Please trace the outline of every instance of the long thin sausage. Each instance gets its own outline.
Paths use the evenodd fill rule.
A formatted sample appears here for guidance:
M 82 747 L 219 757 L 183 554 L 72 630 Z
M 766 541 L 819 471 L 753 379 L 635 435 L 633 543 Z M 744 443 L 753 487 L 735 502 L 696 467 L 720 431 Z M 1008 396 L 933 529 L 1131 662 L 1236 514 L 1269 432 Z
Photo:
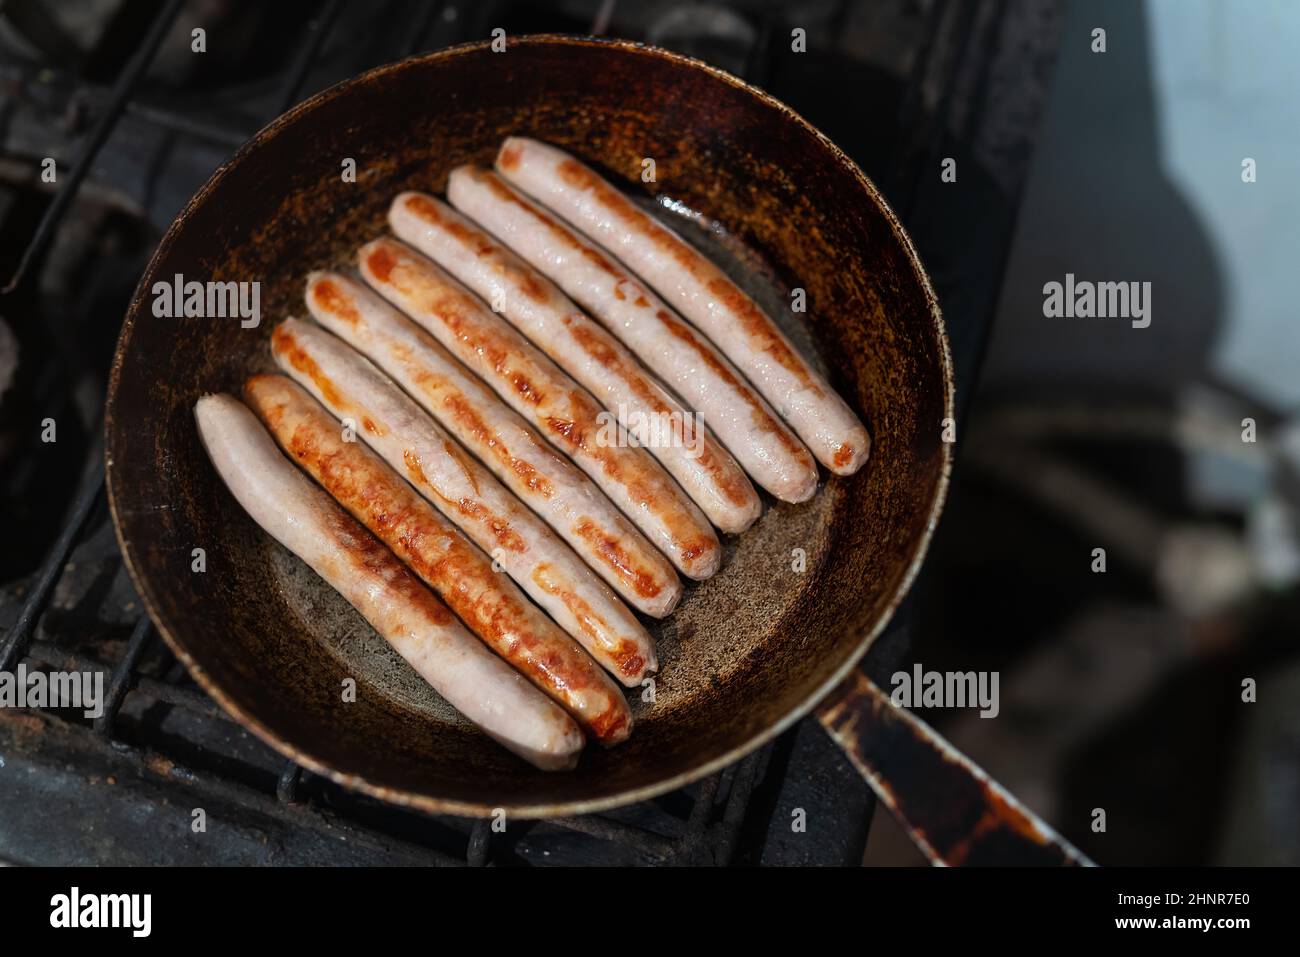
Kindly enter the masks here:
M 376 290 L 424 328 L 577 465 L 602 489 L 683 574 L 699 580 L 715 574 L 721 562 L 721 547 L 707 519 L 646 451 L 625 441 L 616 419 L 603 411 L 597 401 L 521 335 L 436 264 L 403 244 L 385 237 L 363 246 L 358 255 L 362 276 Z
M 755 482 L 786 502 L 802 502 L 814 495 L 818 478 L 816 463 L 811 454 L 727 360 L 631 273 L 489 171 L 461 166 L 450 173 L 448 197 L 454 207 L 478 222 L 552 280 L 618 337 L 699 414 Z
M 681 596 L 681 585 L 671 565 L 599 491 L 590 480 L 554 450 L 426 332 L 367 287 L 337 274 L 313 274 L 308 281 L 307 304 L 318 321 L 353 344 L 380 366 L 522 500 L 551 525 L 595 571 L 634 607 L 657 618 L 670 614 Z
M 202 442 L 224 483 L 256 523 L 313 569 L 355 607 L 387 642 L 443 697 L 483 731 L 515 753 L 546 771 L 573 768 L 583 744 L 582 734 L 570 717 L 470 634 L 402 563 L 287 461 L 251 412 L 230 395 L 209 395 L 197 401 L 195 414 Z
M 508 577 L 492 570 L 492 561 L 436 512 L 412 487 L 361 442 L 346 441 L 340 424 L 301 387 L 282 375 L 263 375 L 250 378 L 243 389 L 246 403 L 257 413 L 279 445 L 334 498 L 434 590 L 477 636 L 546 694 L 566 709 L 595 739 L 608 746 L 628 738 L 633 718 L 621 692 L 583 649 L 524 598 Z
M 487 552 L 544 609 L 626 685 L 639 684 L 646 672 L 658 669 L 654 642 L 633 614 L 555 534 L 441 429 L 429 416 L 363 356 L 328 332 L 299 320 L 285 320 L 272 334 L 272 352 L 278 364 L 340 419 L 351 419 L 364 440 L 458 527 Z
M 851 475 L 866 461 L 870 446 L 869 433 L 845 402 L 805 360 L 767 314 L 717 266 L 668 227 L 631 202 L 629 198 L 582 163 L 555 147 L 528 138 L 510 137 L 502 144 L 495 168 L 510 182 L 555 212 L 620 259 L 657 291 L 672 307 L 709 337 L 775 408 L 827 468 L 840 475 Z
M 716 526 L 727 533 L 738 533 L 749 527 L 761 512 L 761 502 L 738 464 L 607 330 L 581 312 L 553 283 L 443 202 L 422 193 L 402 193 L 391 203 L 388 220 L 395 234 L 448 271 L 486 302 L 501 303 L 501 314 L 616 415 L 620 424 L 664 466 Z

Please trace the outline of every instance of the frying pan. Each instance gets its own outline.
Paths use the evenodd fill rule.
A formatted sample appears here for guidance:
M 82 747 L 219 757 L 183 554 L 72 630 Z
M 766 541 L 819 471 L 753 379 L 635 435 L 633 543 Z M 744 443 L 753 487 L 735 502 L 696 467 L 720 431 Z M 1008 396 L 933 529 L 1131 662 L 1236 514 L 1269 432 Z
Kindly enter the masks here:
M 319 94 L 268 125 L 212 176 L 168 230 L 133 297 L 114 358 L 107 407 L 106 465 L 110 504 L 127 567 L 159 631 L 204 689 L 234 717 L 282 753 L 318 773 L 390 801 L 442 813 L 483 816 L 498 808 L 523 818 L 587 813 L 653 797 L 732 763 L 814 710 L 930 856 L 949 861 L 996 859 L 1017 847 L 1033 860 L 1070 861 L 1074 852 L 908 714 L 894 707 L 855 667 L 896 608 L 916 574 L 945 498 L 951 455 L 941 426 L 953 413 L 952 368 L 937 300 L 910 240 L 874 186 L 842 152 L 783 104 L 727 74 L 686 57 L 628 42 L 540 35 L 513 39 L 504 54 L 474 43 L 384 66 Z M 443 191 L 449 170 L 465 162 L 487 163 L 509 133 L 533 136 L 565 148 L 637 193 L 658 195 L 718 226 L 776 290 L 804 289 L 810 308 L 793 329 L 874 433 L 869 464 L 851 478 L 831 478 L 812 501 L 798 506 L 770 503 L 756 527 L 730 542 L 722 572 L 690 590 L 676 614 L 654 626 L 663 665 L 650 702 L 633 695 L 639 725 L 630 742 L 610 750 L 589 749 L 572 774 L 533 771 L 451 713 L 333 592 L 257 529 L 223 487 L 196 439 L 191 409 L 201 394 L 238 390 L 249 373 L 269 368 L 267 340 L 276 320 L 299 312 L 307 270 L 351 264 L 356 246 L 384 230 L 386 204 L 401 190 Z M 252 329 L 233 318 L 156 318 L 152 287 L 177 275 L 201 281 L 260 281 L 262 322 Z M 656 182 L 639 181 L 644 157 L 655 159 Z M 340 175 L 346 158 L 356 161 L 355 183 Z M 342 700 L 345 679 L 356 681 L 355 701 Z

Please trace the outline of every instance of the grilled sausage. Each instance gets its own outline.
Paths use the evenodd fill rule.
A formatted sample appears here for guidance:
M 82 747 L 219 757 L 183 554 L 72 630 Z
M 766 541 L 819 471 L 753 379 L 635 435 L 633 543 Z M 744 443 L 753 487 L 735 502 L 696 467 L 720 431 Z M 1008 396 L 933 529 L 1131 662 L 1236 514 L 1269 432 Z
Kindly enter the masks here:
M 836 474 L 851 475 L 867 460 L 870 439 L 866 429 L 844 401 L 804 359 L 766 313 L 717 266 L 679 236 L 582 163 L 555 147 L 528 138 L 510 137 L 502 144 L 495 168 L 514 185 L 556 213 L 621 260 L 657 291 L 672 307 L 713 341 L 791 426 L 823 464 Z
M 608 331 L 585 315 L 551 282 L 454 210 L 435 198 L 421 193 L 403 193 L 389 206 L 389 224 L 398 237 L 440 265 L 485 301 L 502 304 L 501 313 L 557 364 L 591 392 L 643 448 L 648 449 L 716 526 L 726 533 L 738 533 L 749 527 L 761 512 L 761 502 L 740 467 L 706 430 L 672 397 Z
M 621 340 L 693 408 L 757 483 L 785 502 L 802 502 L 814 495 L 818 478 L 815 459 L 728 361 L 631 273 L 504 182 L 493 172 L 462 166 L 451 173 L 447 195 L 453 206 L 483 226 L 551 279 Z
M 244 391 L 245 400 L 263 422 L 279 445 L 340 504 L 442 597 L 451 610 L 496 653 L 570 713 L 596 740 L 608 745 L 627 739 L 633 721 L 625 697 L 588 654 L 531 604 L 508 578 L 492 570 L 491 560 L 448 523 L 396 473 L 361 442 L 345 441 L 341 425 L 299 386 L 280 374 L 249 378 Z
M 281 323 L 272 334 L 272 353 L 280 366 L 338 418 L 354 421 L 358 435 L 476 544 L 489 553 L 518 585 L 626 685 L 637 685 L 648 671 L 658 668 L 653 641 L 638 620 L 569 548 L 454 441 L 429 416 L 365 358 L 336 337 L 309 323 L 290 319 Z
M 336 274 L 315 274 L 308 280 L 307 303 L 317 320 L 352 343 L 389 374 L 509 488 L 545 520 L 606 581 L 634 607 L 658 618 L 670 613 L 681 596 L 681 586 L 672 567 L 587 478 L 554 450 L 428 334 L 367 287 Z
M 583 389 L 519 333 L 433 262 L 396 240 L 380 238 L 364 246 L 358 254 L 362 275 L 372 287 L 423 327 L 577 465 L 600 487 L 683 574 L 698 580 L 715 574 L 721 562 L 721 547 L 706 518 L 646 451 L 627 442 L 617 422 Z
M 569 716 L 466 631 L 450 612 L 395 557 L 287 461 L 251 412 L 230 395 L 210 395 L 199 400 L 194 410 L 201 440 L 224 483 L 257 524 L 302 560 L 352 604 L 393 648 L 443 697 L 492 738 L 542 770 L 572 769 L 583 744 L 582 734 Z

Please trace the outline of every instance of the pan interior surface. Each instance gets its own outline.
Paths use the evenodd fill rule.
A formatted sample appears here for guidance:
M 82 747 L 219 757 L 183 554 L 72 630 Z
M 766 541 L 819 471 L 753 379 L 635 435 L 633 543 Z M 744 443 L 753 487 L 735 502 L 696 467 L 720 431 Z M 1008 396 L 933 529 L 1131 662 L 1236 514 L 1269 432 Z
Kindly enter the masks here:
M 917 565 L 941 502 L 949 457 L 940 430 L 951 409 L 950 374 L 938 311 L 910 244 L 869 183 L 837 150 L 779 103 L 694 61 L 632 44 L 550 37 L 516 39 L 504 55 L 477 44 L 402 62 L 327 91 L 273 123 L 211 179 L 170 230 L 141 281 L 119 343 L 110 386 L 106 448 L 110 501 L 127 565 L 160 631 L 208 691 L 250 728 L 304 765 L 387 798 L 442 811 L 483 814 L 500 807 L 522 816 L 575 813 L 629 801 L 673 788 L 754 746 L 809 709 L 854 662 L 896 605 Z M 831 478 L 811 501 L 795 507 L 768 500 L 761 520 L 743 536 L 727 538 L 723 569 L 689 591 L 673 617 L 654 625 L 662 668 L 651 689 L 630 692 L 638 724 L 630 741 L 611 750 L 588 749 L 574 773 L 539 773 L 487 740 L 428 689 L 339 596 L 255 526 L 220 483 L 197 440 L 191 409 L 201 394 L 239 390 L 248 374 L 271 368 L 266 341 L 280 318 L 303 314 L 302 288 L 309 269 L 351 266 L 356 246 L 385 231 L 386 205 L 402 189 L 444 192 L 448 171 L 462 163 L 490 164 L 501 139 L 512 134 L 535 136 L 572 152 L 636 194 L 657 196 L 657 213 L 720 261 L 771 313 L 869 425 L 875 445 L 867 465 L 852 478 Z M 261 282 L 261 322 L 245 329 L 237 318 L 155 317 L 152 287 L 180 273 L 186 280 Z M 639 175 L 644 157 L 655 159 L 656 183 L 642 184 Z M 807 313 L 789 309 L 794 288 L 805 290 Z M 206 572 L 190 570 L 195 547 L 206 551 Z M 346 158 L 357 162 L 355 183 L 340 176 Z M 700 210 L 702 222 L 677 219 L 682 210 Z

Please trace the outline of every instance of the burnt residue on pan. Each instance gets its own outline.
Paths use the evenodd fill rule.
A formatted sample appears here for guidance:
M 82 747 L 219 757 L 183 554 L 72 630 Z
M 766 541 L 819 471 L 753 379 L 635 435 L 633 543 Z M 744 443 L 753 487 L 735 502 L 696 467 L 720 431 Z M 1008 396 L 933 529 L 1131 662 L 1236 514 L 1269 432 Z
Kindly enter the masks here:
M 897 604 L 917 566 L 942 502 L 950 456 L 940 431 L 951 410 L 951 367 L 933 294 L 902 228 L 855 166 L 787 108 L 736 80 L 687 58 L 625 42 L 544 37 L 514 39 L 506 56 L 472 44 L 383 67 L 303 103 L 263 131 L 211 180 L 176 220 L 142 279 L 120 338 L 109 389 L 107 455 L 110 502 L 128 567 L 162 634 L 207 690 L 251 729 L 305 766 L 388 799 L 454 813 L 485 814 L 500 806 L 519 816 L 578 813 L 659 794 L 734 760 L 801 716 L 844 678 Z M 808 349 L 874 434 L 873 456 L 859 474 L 828 480 L 814 499 L 797 507 L 767 500 L 765 514 L 751 531 L 727 541 L 723 571 L 689 590 L 676 614 L 654 625 L 662 664 L 653 705 L 633 693 L 638 727 L 629 742 L 609 750 L 589 749 L 572 774 L 538 773 L 482 737 L 438 700 L 338 597 L 266 539 L 223 488 L 197 442 L 191 409 L 204 392 L 237 391 L 250 372 L 268 370 L 267 339 L 278 319 L 301 313 L 304 278 L 310 269 L 352 266 L 356 246 L 384 232 L 387 205 L 403 189 L 442 193 L 449 170 L 462 163 L 490 164 L 502 139 L 511 134 L 534 136 L 569 150 L 636 194 L 664 197 L 727 228 L 694 239 L 731 248 L 729 262 L 802 348 Z M 262 324 L 243 330 L 236 319 L 154 318 L 150 286 L 177 273 L 198 280 L 262 281 Z M 807 290 L 807 314 L 779 310 L 795 286 Z M 656 160 L 657 183 L 640 183 L 643 157 Z M 357 183 L 341 181 L 343 159 L 357 160 Z M 190 571 L 195 547 L 207 551 L 207 572 Z M 342 700 L 346 677 L 358 680 L 356 702 Z

